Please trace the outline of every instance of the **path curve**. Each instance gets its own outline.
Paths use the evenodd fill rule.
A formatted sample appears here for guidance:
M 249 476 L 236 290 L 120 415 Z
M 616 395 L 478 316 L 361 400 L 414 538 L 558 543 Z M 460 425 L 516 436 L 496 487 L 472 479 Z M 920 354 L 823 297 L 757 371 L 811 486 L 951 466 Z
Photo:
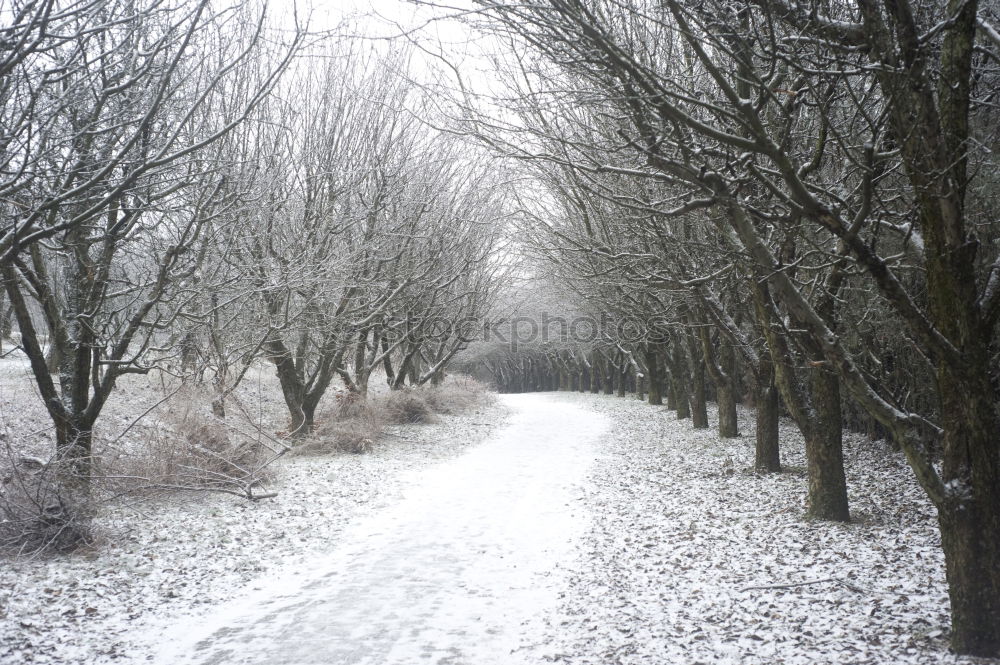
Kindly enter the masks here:
M 587 513 L 574 489 L 585 480 L 599 438 L 608 428 L 607 418 L 549 395 L 508 395 L 500 398 L 514 412 L 507 425 L 464 455 L 416 474 L 401 499 L 356 523 L 343 534 L 342 545 L 321 559 L 299 566 L 250 595 L 233 601 L 209 616 L 178 624 L 164 635 L 157 663 L 305 665 L 412 665 L 416 663 L 507 665 L 529 661 L 521 646 L 531 643 L 532 628 L 545 611 L 556 606 L 563 576 L 559 564 L 572 556 L 572 543 L 588 525 Z

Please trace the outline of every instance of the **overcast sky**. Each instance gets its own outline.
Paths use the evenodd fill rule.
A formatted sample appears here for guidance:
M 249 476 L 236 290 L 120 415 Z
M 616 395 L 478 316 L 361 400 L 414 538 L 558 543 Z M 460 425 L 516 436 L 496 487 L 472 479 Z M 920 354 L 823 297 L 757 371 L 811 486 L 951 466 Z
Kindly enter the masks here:
M 301 16 L 309 15 L 311 19 L 311 27 L 314 31 L 333 30 L 347 18 L 355 17 L 372 36 L 387 36 L 398 33 L 400 29 L 409 30 L 426 25 L 434 13 L 430 9 L 400 0 L 265 0 L 272 13 L 280 12 L 286 20 L 290 19 L 295 8 Z M 451 37 L 460 39 L 466 37 L 468 33 L 454 22 L 447 22 L 444 26 L 432 28 L 439 32 L 452 33 Z M 439 16 L 444 12 L 436 12 Z

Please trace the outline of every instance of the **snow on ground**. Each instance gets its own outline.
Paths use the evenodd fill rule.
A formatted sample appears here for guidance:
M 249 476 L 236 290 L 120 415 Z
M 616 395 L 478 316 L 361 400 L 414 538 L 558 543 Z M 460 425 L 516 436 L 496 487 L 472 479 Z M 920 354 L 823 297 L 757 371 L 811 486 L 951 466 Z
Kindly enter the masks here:
M 399 501 L 363 518 L 342 534 L 339 544 L 322 555 L 308 559 L 248 597 L 240 598 L 207 616 L 171 626 L 162 637 L 163 647 L 154 662 L 169 665 L 181 663 L 412 665 L 419 662 L 497 665 L 538 662 L 518 649 L 520 635 L 531 630 L 531 620 L 556 607 L 565 581 L 560 566 L 571 554 L 574 540 L 588 524 L 583 507 L 572 503 L 593 459 L 592 448 L 606 428 L 607 419 L 587 410 L 540 395 L 508 395 L 502 400 L 514 410 L 509 424 L 466 454 L 415 474 Z
M 162 631 L 177 623 L 168 638 L 179 647 L 216 634 L 221 626 L 262 617 L 280 630 L 242 633 L 262 646 L 273 639 L 321 638 L 321 629 L 296 630 L 312 611 L 319 612 L 350 653 L 317 662 L 658 664 L 731 663 L 974 663 L 947 653 L 948 605 L 935 515 L 901 456 L 853 435 L 845 439 L 853 522 L 844 526 L 804 519 L 806 484 L 801 439 L 789 423 L 782 424 L 784 474 L 758 475 L 752 472 L 752 422 L 741 412 L 742 438 L 721 442 L 713 429 L 697 432 L 662 408 L 615 397 L 564 393 L 504 397 L 518 411 L 578 409 L 574 418 L 554 417 L 542 426 L 499 429 L 500 439 L 477 446 L 506 417 L 504 407 L 492 407 L 438 424 L 398 428 L 369 455 L 284 460 L 276 482 L 279 498 L 254 504 L 213 495 L 120 509 L 107 517 L 108 539 L 90 555 L 15 563 L 0 569 L 0 663 L 147 662 Z M 532 488 L 515 512 L 496 507 L 523 487 Z M 223 662 L 233 662 L 219 636 L 203 645 L 206 658 L 216 643 Z M 351 606 L 344 616 L 332 604 L 318 610 L 327 594 Z M 507 568 L 475 547 L 511 557 Z M 282 609 L 292 622 L 267 617 L 267 607 Z M 444 550 L 432 535 L 447 532 Z M 286 595 L 297 589 L 300 606 Z
M 843 525 L 804 519 L 806 488 L 801 438 L 789 422 L 781 425 L 783 463 L 788 471 L 777 475 L 758 475 L 752 472 L 753 444 L 751 413 L 741 411 L 741 439 L 720 441 L 714 430 L 692 431 L 689 421 L 677 421 L 671 412 L 630 399 L 574 394 L 560 398 L 610 417 L 615 435 L 608 439 L 585 492 L 594 524 L 572 567 L 574 571 L 560 612 L 547 620 L 545 660 L 576 664 L 787 663 L 982 663 L 948 654 L 948 601 L 935 514 L 900 455 L 855 435 L 845 436 L 847 472 L 854 523 Z
M 444 418 L 437 424 L 388 427 L 390 435 L 376 445 L 371 454 L 281 459 L 272 488 L 278 492 L 277 498 L 253 503 L 226 495 L 198 494 L 108 506 L 99 523 L 102 540 L 92 551 L 67 557 L 2 562 L 0 566 L 0 663 L 7 665 L 146 661 L 149 648 L 146 631 L 185 615 L 202 613 L 244 592 L 246 588 L 339 545 L 345 528 L 358 516 L 394 502 L 410 473 L 461 453 L 505 421 L 507 411 L 499 404 Z M 0 404 L 9 420 L 15 404 L 24 404 L 24 382 L 6 373 L 0 386 Z M 130 399 L 145 404 L 159 394 L 154 387 L 135 382 L 127 392 Z M 129 408 L 109 403 L 108 423 L 127 423 Z M 16 417 L 44 426 L 44 415 L 23 408 Z M 129 436 L 148 434 L 156 426 L 144 424 L 130 430 Z M 272 416 L 280 420 L 281 410 L 267 404 Z M 268 422 L 273 429 L 282 423 Z

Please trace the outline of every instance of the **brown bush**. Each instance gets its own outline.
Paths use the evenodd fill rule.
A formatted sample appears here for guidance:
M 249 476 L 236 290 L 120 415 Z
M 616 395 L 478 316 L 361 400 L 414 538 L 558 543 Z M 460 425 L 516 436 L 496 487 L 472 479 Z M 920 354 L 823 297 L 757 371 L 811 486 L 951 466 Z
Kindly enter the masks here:
M 359 454 L 370 452 L 375 442 L 380 436 L 382 432 L 382 425 L 365 418 L 353 418 L 338 422 L 335 422 L 317 429 L 311 437 L 301 442 L 293 448 L 293 453 L 297 455 L 320 455 L 331 454 L 335 452 L 345 452 Z
M 91 541 L 89 498 L 82 494 L 71 501 L 67 492 L 60 489 L 57 463 L 19 454 L 6 445 L 0 467 L 0 552 L 16 555 L 31 555 L 47 552 L 69 552 Z
M 403 388 L 380 396 L 373 401 L 373 406 L 384 418 L 388 424 L 420 424 L 438 422 L 434 411 L 425 399 L 423 395 L 425 391 L 419 389 Z
M 370 452 L 374 444 L 381 436 L 384 426 L 383 418 L 371 402 L 358 395 L 343 392 L 335 394 L 335 404 L 319 421 L 312 435 L 292 448 L 295 455 L 320 455 L 344 452 L 359 454 Z
M 250 436 L 232 431 L 226 422 L 211 412 L 211 393 L 192 387 L 177 395 L 163 415 L 159 427 L 150 428 L 141 446 L 104 452 L 99 476 L 103 482 L 114 485 L 119 493 L 160 489 L 202 489 L 245 493 L 268 478 L 265 468 L 276 456 L 275 450 Z
M 385 426 L 430 423 L 438 422 L 437 413 L 451 415 L 492 402 L 493 395 L 484 384 L 463 376 L 452 376 L 442 385 L 400 389 L 366 399 L 356 394 L 340 392 L 335 395 L 332 407 L 317 421 L 318 425 L 312 435 L 295 446 L 292 452 L 297 455 L 323 455 L 338 452 L 365 453 L 371 450 L 375 442 L 382 438 Z
M 234 429 L 211 413 L 211 391 L 187 389 L 175 395 L 157 422 L 145 422 L 126 439 L 107 442 L 94 437 L 95 455 L 89 462 L 92 470 L 88 478 L 74 478 L 69 471 L 77 465 L 43 458 L 45 447 L 52 444 L 26 439 L 10 440 L 7 433 L 0 431 L 0 552 L 18 555 L 69 551 L 93 542 L 92 519 L 101 505 L 125 497 L 152 496 L 179 490 L 220 491 L 256 499 L 263 496 L 254 490 L 268 478 L 268 466 L 281 452 L 281 443 L 263 441 L 252 424 L 240 431 L 241 420 Z
M 372 403 L 359 394 L 342 391 L 334 394 L 335 405 L 333 411 L 334 417 L 339 420 L 345 420 L 354 418 L 371 417 L 373 408 Z
M 430 407 L 435 412 L 448 415 L 454 415 L 470 409 L 492 403 L 495 398 L 493 393 L 483 384 L 469 377 L 462 375 L 450 376 L 443 384 L 424 389 L 421 393 L 422 398 Z

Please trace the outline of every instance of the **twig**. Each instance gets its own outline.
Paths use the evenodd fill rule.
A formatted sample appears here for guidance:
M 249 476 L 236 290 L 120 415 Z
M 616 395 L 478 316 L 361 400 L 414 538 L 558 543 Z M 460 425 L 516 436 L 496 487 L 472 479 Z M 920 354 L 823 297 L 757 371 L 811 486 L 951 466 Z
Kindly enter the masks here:
M 120 480 L 139 480 L 147 483 L 143 486 L 118 493 L 114 498 L 125 496 L 138 491 L 154 489 L 174 491 L 216 493 L 226 494 L 250 500 L 255 502 L 264 499 L 274 498 L 278 496 L 278 492 L 271 492 L 260 494 L 253 494 L 253 488 L 247 485 L 239 490 L 216 486 L 193 486 L 156 482 L 144 477 L 123 475 L 109 475 L 102 478 Z
M 183 385 L 182 384 L 147 409 L 132 421 L 113 441 L 108 444 L 109 447 L 116 444 L 141 420 L 151 412 L 177 394 Z
M 862 589 L 838 578 L 825 578 L 823 579 L 793 583 L 771 585 L 753 586 L 746 587 L 739 590 L 742 592 L 753 590 L 789 589 L 803 586 L 820 584 L 831 582 L 843 586 L 848 589 L 857 593 L 863 593 Z

